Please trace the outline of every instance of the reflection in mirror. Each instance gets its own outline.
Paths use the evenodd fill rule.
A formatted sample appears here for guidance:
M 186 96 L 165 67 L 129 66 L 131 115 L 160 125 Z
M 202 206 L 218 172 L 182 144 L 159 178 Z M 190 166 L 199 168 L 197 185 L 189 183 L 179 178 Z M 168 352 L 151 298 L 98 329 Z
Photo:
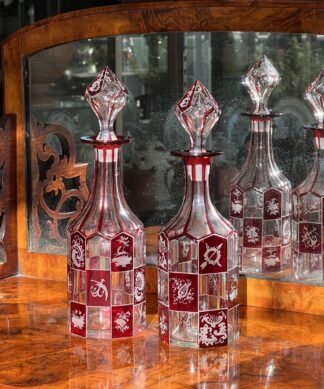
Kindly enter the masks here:
M 73 134 L 76 145 L 76 162 L 88 164 L 87 181 L 89 185 L 92 173 L 93 151 L 81 144 L 80 135 L 95 135 L 98 131 L 97 120 L 83 97 L 85 88 L 102 67 L 108 65 L 127 86 L 130 93 L 130 100 L 123 113 L 117 120 L 117 133 L 134 136 L 136 142 L 125 148 L 123 158 L 123 174 L 127 201 L 146 226 L 160 225 L 169 220 L 179 207 L 182 198 L 183 178 L 181 161 L 171 157 L 169 151 L 177 147 L 187 147 L 187 140 L 174 115 L 175 104 L 194 80 L 200 79 L 218 100 L 223 113 L 217 129 L 208 140 L 208 148 L 223 149 L 224 155 L 215 159 L 214 163 L 218 168 L 211 171 L 212 199 L 224 216 L 228 217 L 228 194 L 230 181 L 245 160 L 248 141 L 248 121 L 239 114 L 251 108 L 249 98 L 241 83 L 241 77 L 260 55 L 266 54 L 278 70 L 282 78 L 280 85 L 271 95 L 269 104 L 274 110 L 287 114 L 275 121 L 274 134 L 274 152 L 277 163 L 295 187 L 309 173 L 313 158 L 313 146 L 311 136 L 301 127 L 312 120 L 312 113 L 303 98 L 304 89 L 324 65 L 323 36 L 302 34 L 270 33 L 214 32 L 188 32 L 184 33 L 162 33 L 101 38 L 74 42 L 42 51 L 29 58 L 29 100 L 27 116 L 39 122 L 60 124 Z M 48 252 L 50 247 L 58 252 L 65 252 L 63 241 L 59 242 L 52 238 L 49 226 L 53 223 L 53 216 L 41 210 L 39 204 L 33 205 L 33 188 L 29 186 L 29 248 L 33 251 Z M 35 241 L 33 217 L 34 212 L 38 212 L 38 221 L 41 232 L 37 245 Z M 57 204 L 59 192 L 51 191 L 45 194 L 49 207 Z M 30 164 L 29 169 L 30 177 L 46 177 L 46 171 L 40 172 Z M 49 169 L 53 162 L 50 158 L 40 169 Z M 49 139 L 49 146 L 55 147 L 56 140 Z M 61 212 L 72 212 L 67 205 Z M 29 145 L 34 141 L 29 137 Z

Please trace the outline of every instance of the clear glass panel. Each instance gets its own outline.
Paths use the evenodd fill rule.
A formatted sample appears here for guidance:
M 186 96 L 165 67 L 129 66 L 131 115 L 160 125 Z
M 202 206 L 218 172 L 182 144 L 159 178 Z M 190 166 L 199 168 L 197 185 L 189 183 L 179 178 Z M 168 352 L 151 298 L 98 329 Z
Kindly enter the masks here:
M 189 32 L 184 33 L 163 33 L 100 38 L 70 43 L 39 52 L 28 59 L 29 79 L 26 83 L 27 111 L 27 141 L 29 148 L 28 186 L 29 249 L 33 251 L 65 253 L 65 228 L 73 212 L 77 212 L 87 194 L 80 179 L 85 171 L 85 166 L 71 168 L 75 164 L 87 163 L 87 185 L 91 182 L 93 158 L 92 148 L 79 142 L 80 136 L 96 134 L 98 130 L 97 120 L 83 96 L 85 88 L 103 66 L 109 65 L 130 91 L 129 103 L 117 120 L 117 133 L 134 136 L 136 142 L 123 148 L 123 176 L 127 202 L 146 226 L 161 225 L 170 219 L 179 208 L 182 199 L 184 184 L 182 160 L 170 157 L 170 150 L 187 146 L 187 139 L 174 114 L 175 105 L 184 92 L 195 79 L 200 79 L 213 94 L 220 104 L 222 112 L 218 125 L 209 138 L 207 147 L 224 150 L 223 156 L 215 158 L 211 173 L 212 200 L 223 215 L 228 218 L 228 196 L 230 181 L 245 160 L 249 134 L 249 122 L 239 114 L 252 108 L 250 99 L 241 83 L 241 77 L 261 54 L 267 54 L 282 76 L 281 84 L 273 91 L 268 106 L 287 115 L 274 121 L 274 152 L 277 163 L 294 187 L 310 173 L 313 157 L 312 135 L 304 131 L 302 126 L 313 121 L 312 113 L 303 98 L 306 85 L 319 73 L 324 63 L 323 36 L 303 34 L 221 32 Z M 37 126 L 36 122 L 59 124 L 65 127 L 53 128 Z M 69 154 L 68 150 L 73 139 L 77 148 Z M 78 193 L 69 193 L 76 188 Z

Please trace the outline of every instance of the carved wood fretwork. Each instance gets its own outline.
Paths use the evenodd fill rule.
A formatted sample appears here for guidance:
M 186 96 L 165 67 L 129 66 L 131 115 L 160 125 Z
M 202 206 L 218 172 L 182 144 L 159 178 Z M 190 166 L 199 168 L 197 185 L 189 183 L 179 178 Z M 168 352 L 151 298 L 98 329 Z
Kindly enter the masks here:
M 29 204 L 29 251 L 64 252 L 66 245 L 66 228 L 78 215 L 88 197 L 88 191 L 86 183 L 86 172 L 87 164 L 77 164 L 74 138 L 70 131 L 62 125 L 41 123 L 31 120 L 30 145 L 31 180 Z

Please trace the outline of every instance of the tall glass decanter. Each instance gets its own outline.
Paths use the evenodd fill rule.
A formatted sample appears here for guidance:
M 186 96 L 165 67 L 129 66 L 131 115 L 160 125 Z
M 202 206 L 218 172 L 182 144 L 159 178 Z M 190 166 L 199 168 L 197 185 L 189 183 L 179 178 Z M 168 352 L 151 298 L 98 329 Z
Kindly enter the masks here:
M 324 70 L 322 70 L 315 80 L 306 87 L 306 98 L 310 104 L 316 120 L 314 124 L 307 125 L 305 128 L 311 130 L 313 135 L 315 148 L 315 160 L 311 171 L 309 175 L 295 190 L 293 194 L 293 257 L 294 273 L 296 278 L 311 281 L 323 281 L 323 265 L 324 197 L 324 90 Z
M 159 328 L 160 339 L 165 343 L 190 347 L 207 347 L 227 344 L 238 338 L 238 241 L 237 234 L 230 223 L 220 215 L 211 202 L 209 190 L 209 175 L 212 157 L 220 153 L 205 150 L 206 139 L 211 129 L 218 120 L 221 112 L 217 103 L 209 92 L 200 81 L 196 81 L 177 104 L 176 116 L 190 137 L 191 146 L 189 151 L 175 151 L 171 154 L 183 159 L 186 179 L 184 199 L 181 208 L 174 218 L 162 228 L 159 235 L 158 260 L 158 296 Z
M 266 56 L 262 56 L 250 69 L 244 79 L 244 83 L 254 104 L 254 112 L 242 114 L 250 118 L 250 143 L 247 158 L 241 170 L 234 178 L 231 183 L 230 194 L 230 217 L 234 227 L 239 231 L 240 265 L 242 273 L 258 273 L 274 275 L 280 275 L 291 272 L 291 184 L 284 176 L 278 167 L 274 159 L 272 145 L 272 121 L 278 114 L 270 112 L 267 106 L 267 101 L 272 89 L 280 82 L 280 77 L 277 71 Z
M 83 142 L 92 145 L 95 153 L 94 170 L 89 199 L 78 217 L 68 229 L 68 284 L 69 328 L 71 333 L 84 337 L 111 338 L 130 337 L 145 328 L 145 239 L 143 225 L 131 211 L 125 200 L 120 179 L 120 145 L 130 142 L 131 138 L 115 135 L 113 127 L 114 120 L 117 114 L 126 104 L 128 97 L 128 91 L 107 66 L 91 83 L 85 92 L 85 96 L 99 120 L 100 130 L 98 136 L 81 138 Z

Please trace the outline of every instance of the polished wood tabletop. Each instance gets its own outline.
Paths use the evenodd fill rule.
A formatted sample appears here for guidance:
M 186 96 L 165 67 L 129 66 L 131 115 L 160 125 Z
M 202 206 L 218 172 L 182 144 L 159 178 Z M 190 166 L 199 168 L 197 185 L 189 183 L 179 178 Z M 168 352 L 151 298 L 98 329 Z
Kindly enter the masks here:
M 111 341 L 85 340 L 69 336 L 67 332 L 66 307 L 66 287 L 64 282 L 17 277 L 0 280 L 0 388 L 14 387 L 69 388 L 105 388 L 128 389 L 157 388 L 161 389 L 178 388 L 228 389 L 243 388 L 324 388 L 324 317 L 320 316 L 251 307 L 241 307 L 240 314 L 241 338 L 236 346 L 198 350 L 164 346 L 159 343 L 156 310 L 156 295 L 148 294 L 148 328 L 142 335 L 132 339 Z

